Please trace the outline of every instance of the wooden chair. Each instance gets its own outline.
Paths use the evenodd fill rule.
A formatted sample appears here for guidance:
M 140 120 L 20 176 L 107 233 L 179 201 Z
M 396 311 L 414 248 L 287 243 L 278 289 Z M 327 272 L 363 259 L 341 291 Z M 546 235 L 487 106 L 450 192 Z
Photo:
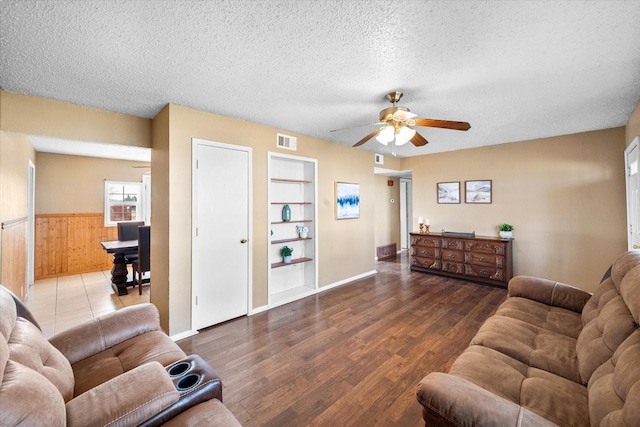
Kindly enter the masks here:
M 143 274 L 150 271 L 150 226 L 140 226 L 138 229 L 138 258 L 132 262 L 134 288 L 137 283 L 139 289 L 139 294 L 142 295 Z

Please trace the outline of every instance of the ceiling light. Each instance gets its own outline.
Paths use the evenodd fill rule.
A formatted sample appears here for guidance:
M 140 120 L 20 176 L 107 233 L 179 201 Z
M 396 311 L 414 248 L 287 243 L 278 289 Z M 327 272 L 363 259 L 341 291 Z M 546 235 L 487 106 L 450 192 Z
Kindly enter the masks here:
M 394 129 L 393 127 L 388 125 L 388 126 L 384 127 L 381 131 L 376 137 L 377 140 L 381 143 L 385 145 L 386 145 L 394 139 Z
M 405 144 L 411 140 L 414 136 L 416 132 L 415 130 L 406 126 L 402 126 L 397 132 L 395 136 L 395 144 L 398 146 Z

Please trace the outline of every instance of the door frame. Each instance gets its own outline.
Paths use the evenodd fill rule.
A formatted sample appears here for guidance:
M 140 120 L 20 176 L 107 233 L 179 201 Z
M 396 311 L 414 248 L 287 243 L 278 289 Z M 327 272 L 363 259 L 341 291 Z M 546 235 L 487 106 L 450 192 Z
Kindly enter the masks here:
M 35 180 L 36 166 L 30 159 L 28 162 L 28 174 L 27 183 L 28 187 L 27 202 L 27 267 L 25 289 L 27 294 L 25 298 L 27 297 L 29 291 L 29 287 L 34 284 L 35 270 Z
M 633 240 L 633 234 L 640 234 L 640 229 L 633 230 L 633 224 L 636 223 L 640 213 L 633 210 L 638 210 L 638 203 L 637 199 L 634 207 L 634 199 L 630 193 L 630 176 L 631 172 L 629 169 L 629 155 L 634 150 L 640 150 L 640 136 L 636 136 L 626 148 L 624 152 L 625 170 L 625 186 L 627 214 L 627 230 L 628 250 L 635 250 Z M 640 180 L 640 170 L 634 174 L 637 180 Z M 636 228 L 640 228 L 640 224 L 636 224 Z M 640 151 L 638 157 L 640 162 Z M 640 183 L 637 183 L 639 189 L 640 187 Z
M 409 233 L 410 233 L 412 224 L 410 220 L 412 209 L 412 179 L 406 178 L 400 178 L 400 219 L 401 241 L 401 250 L 408 250 L 410 245 Z
M 248 291 L 247 298 L 247 314 L 251 315 L 253 304 L 253 194 L 253 172 L 252 149 L 251 147 L 201 139 L 197 138 L 192 138 L 192 157 L 191 220 L 191 286 L 191 317 L 190 322 L 192 331 L 197 332 L 193 328 L 194 323 L 195 299 L 193 292 L 193 287 L 197 265 L 197 247 L 196 243 L 197 223 L 197 160 L 197 150 L 199 145 L 203 145 L 216 148 L 220 148 L 246 152 L 248 156 L 248 168 L 247 172 L 248 186 L 247 204 L 248 210 L 247 226 L 248 244 L 247 271 Z

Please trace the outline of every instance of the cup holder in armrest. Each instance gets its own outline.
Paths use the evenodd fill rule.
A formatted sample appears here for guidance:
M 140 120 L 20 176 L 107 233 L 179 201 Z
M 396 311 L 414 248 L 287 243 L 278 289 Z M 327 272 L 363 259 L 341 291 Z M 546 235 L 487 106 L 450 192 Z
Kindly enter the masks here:
M 192 363 L 188 361 L 179 361 L 167 367 L 167 371 L 170 377 L 178 377 L 183 375 L 187 372 L 192 369 Z
M 221 381 L 214 369 L 203 359 L 199 355 L 195 354 L 186 357 L 166 367 L 166 370 L 180 396 L 180 400 L 140 425 L 146 427 L 159 426 L 186 410 L 202 402 L 215 398 L 222 401 L 222 386 Z
M 180 379 L 175 385 L 177 390 L 180 392 L 184 392 L 194 388 L 198 385 L 203 376 L 198 374 L 188 374 Z

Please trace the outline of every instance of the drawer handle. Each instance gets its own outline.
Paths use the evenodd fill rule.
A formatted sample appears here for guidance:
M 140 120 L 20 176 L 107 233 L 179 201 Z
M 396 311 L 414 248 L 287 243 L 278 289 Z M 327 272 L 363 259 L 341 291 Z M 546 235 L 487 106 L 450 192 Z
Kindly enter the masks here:
M 454 254 L 450 254 L 447 256 L 451 259 L 454 259 L 455 257 L 455 255 Z
M 488 261 L 486 258 L 482 257 L 483 258 L 479 258 L 479 261 L 485 263 L 489 262 Z
M 421 253 L 422 254 L 427 254 L 427 251 L 426 250 L 422 250 Z

